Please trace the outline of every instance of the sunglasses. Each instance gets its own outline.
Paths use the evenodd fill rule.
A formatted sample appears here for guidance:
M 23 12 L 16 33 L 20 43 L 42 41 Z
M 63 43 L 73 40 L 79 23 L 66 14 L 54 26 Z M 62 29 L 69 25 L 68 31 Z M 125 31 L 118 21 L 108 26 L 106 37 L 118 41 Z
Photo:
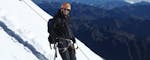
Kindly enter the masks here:
M 70 12 L 71 10 L 70 9 L 66 9 L 62 8 L 63 10 L 68 11 Z

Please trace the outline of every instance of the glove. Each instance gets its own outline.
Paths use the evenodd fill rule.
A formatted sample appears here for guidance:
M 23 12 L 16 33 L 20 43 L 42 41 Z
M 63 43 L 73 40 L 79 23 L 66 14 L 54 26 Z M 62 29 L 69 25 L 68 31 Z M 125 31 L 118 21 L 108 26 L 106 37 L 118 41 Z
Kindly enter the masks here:
M 75 49 L 78 49 L 79 48 L 77 44 L 75 43 L 73 44 Z

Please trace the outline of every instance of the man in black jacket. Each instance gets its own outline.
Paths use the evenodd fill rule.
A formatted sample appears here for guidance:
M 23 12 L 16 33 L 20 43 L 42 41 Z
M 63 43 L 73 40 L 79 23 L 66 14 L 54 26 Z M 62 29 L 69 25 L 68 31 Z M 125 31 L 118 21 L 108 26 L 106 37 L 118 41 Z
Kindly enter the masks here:
M 61 7 L 58 11 L 53 18 L 54 19 L 49 20 L 48 25 L 48 31 L 50 35 L 49 38 L 49 40 L 52 40 L 52 38 L 54 43 L 58 43 L 57 47 L 58 47 L 59 52 L 63 60 L 76 60 L 75 53 L 74 43 L 76 43 L 75 38 L 70 28 L 70 19 L 69 14 L 71 10 L 71 6 L 70 3 L 66 3 L 68 2 L 64 3 L 63 3 Z M 49 26 L 50 21 L 51 22 L 53 22 L 52 26 Z

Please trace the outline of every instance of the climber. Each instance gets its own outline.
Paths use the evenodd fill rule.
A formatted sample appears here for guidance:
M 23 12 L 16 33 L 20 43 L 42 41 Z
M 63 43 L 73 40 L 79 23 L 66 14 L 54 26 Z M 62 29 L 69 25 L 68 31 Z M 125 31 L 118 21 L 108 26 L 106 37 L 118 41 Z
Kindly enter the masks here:
M 76 42 L 76 41 L 72 31 L 70 27 L 70 17 L 69 15 L 71 11 L 71 4 L 67 2 L 66 2 L 64 3 L 63 3 L 58 11 L 54 16 L 52 20 L 51 18 L 48 23 L 48 26 L 49 38 L 48 38 L 50 43 L 55 44 L 57 43 L 57 46 L 60 54 L 63 60 L 76 60 L 75 52 L 76 54 L 74 45 Z

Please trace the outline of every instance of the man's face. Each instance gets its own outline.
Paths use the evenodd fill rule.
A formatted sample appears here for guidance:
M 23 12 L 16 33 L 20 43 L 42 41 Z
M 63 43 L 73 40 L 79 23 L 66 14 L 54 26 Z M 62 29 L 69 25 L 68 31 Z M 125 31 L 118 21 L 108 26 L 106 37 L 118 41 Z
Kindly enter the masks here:
M 67 9 L 62 8 L 61 11 L 65 16 L 69 15 L 70 11 L 71 10 Z

